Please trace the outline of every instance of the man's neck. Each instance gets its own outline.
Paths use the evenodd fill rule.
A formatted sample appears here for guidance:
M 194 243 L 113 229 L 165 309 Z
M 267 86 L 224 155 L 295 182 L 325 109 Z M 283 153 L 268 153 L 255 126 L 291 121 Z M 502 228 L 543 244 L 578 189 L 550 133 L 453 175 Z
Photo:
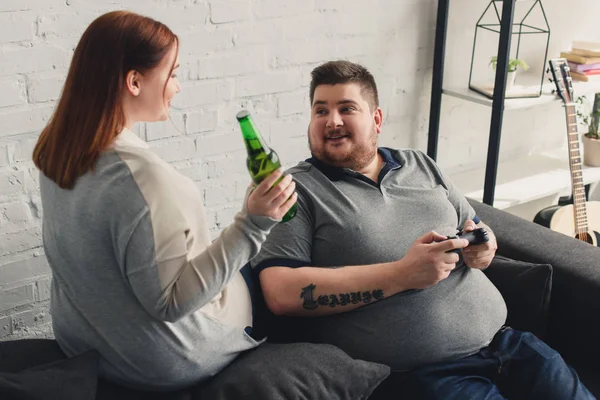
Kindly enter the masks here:
M 381 171 L 383 167 L 384 163 L 382 156 L 377 151 L 374 158 L 364 167 L 355 171 L 364 175 L 373 181 L 378 183 L 378 178 Z

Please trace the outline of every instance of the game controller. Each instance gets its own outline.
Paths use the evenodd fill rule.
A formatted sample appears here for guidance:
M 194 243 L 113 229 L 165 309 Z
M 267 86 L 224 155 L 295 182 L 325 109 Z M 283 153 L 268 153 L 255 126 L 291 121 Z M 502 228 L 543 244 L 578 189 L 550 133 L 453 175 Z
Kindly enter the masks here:
M 469 241 L 469 245 L 476 245 L 488 242 L 489 238 L 487 231 L 483 228 L 478 228 L 474 230 L 469 232 L 462 232 L 456 233 L 458 234 L 454 236 L 450 236 L 445 240 L 454 239 L 465 239 Z M 454 252 L 458 252 L 462 249 L 448 250 Z

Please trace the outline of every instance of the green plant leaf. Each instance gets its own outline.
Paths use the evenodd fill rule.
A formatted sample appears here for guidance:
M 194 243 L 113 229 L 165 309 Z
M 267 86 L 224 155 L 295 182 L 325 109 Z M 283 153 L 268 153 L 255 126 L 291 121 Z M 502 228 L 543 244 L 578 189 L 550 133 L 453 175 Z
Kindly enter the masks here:
M 529 68 L 528 64 L 524 61 L 519 59 L 509 59 L 508 66 L 508 72 L 512 72 L 516 71 L 519 66 L 525 70 L 529 69 Z M 497 66 L 497 56 L 491 56 L 490 58 L 489 65 L 495 70 Z

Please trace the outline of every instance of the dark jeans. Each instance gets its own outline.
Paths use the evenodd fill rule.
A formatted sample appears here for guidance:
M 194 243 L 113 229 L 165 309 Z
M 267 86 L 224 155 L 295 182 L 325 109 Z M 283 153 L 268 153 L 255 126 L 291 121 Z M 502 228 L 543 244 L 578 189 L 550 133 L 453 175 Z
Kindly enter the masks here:
M 596 399 L 583 385 L 574 370 L 567 365 L 560 355 L 531 333 L 517 331 L 510 328 L 503 328 L 496 335 L 490 345 L 471 356 L 451 362 L 432 364 L 400 375 L 393 386 L 398 399 L 423 400 L 431 399 L 452 400 L 474 399 L 479 400 L 519 399 L 542 400 Z

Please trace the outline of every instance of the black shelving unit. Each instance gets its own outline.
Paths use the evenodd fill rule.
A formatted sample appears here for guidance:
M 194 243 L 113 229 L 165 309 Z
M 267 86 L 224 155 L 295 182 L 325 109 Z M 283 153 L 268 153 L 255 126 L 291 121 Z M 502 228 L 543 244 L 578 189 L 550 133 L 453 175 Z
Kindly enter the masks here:
M 483 199 L 484 203 L 493 206 L 499 155 L 500 143 L 502 127 L 509 56 L 511 41 L 514 10 L 516 0 L 502 0 L 503 2 L 497 59 L 498 61 L 496 70 L 494 90 L 492 102 L 492 111 L 488 144 Z M 449 6 L 450 0 L 439 0 L 438 4 L 434 56 L 431 99 L 427 154 L 435 160 L 437 159 L 437 154 L 443 86 L 444 63 L 447 31 Z

